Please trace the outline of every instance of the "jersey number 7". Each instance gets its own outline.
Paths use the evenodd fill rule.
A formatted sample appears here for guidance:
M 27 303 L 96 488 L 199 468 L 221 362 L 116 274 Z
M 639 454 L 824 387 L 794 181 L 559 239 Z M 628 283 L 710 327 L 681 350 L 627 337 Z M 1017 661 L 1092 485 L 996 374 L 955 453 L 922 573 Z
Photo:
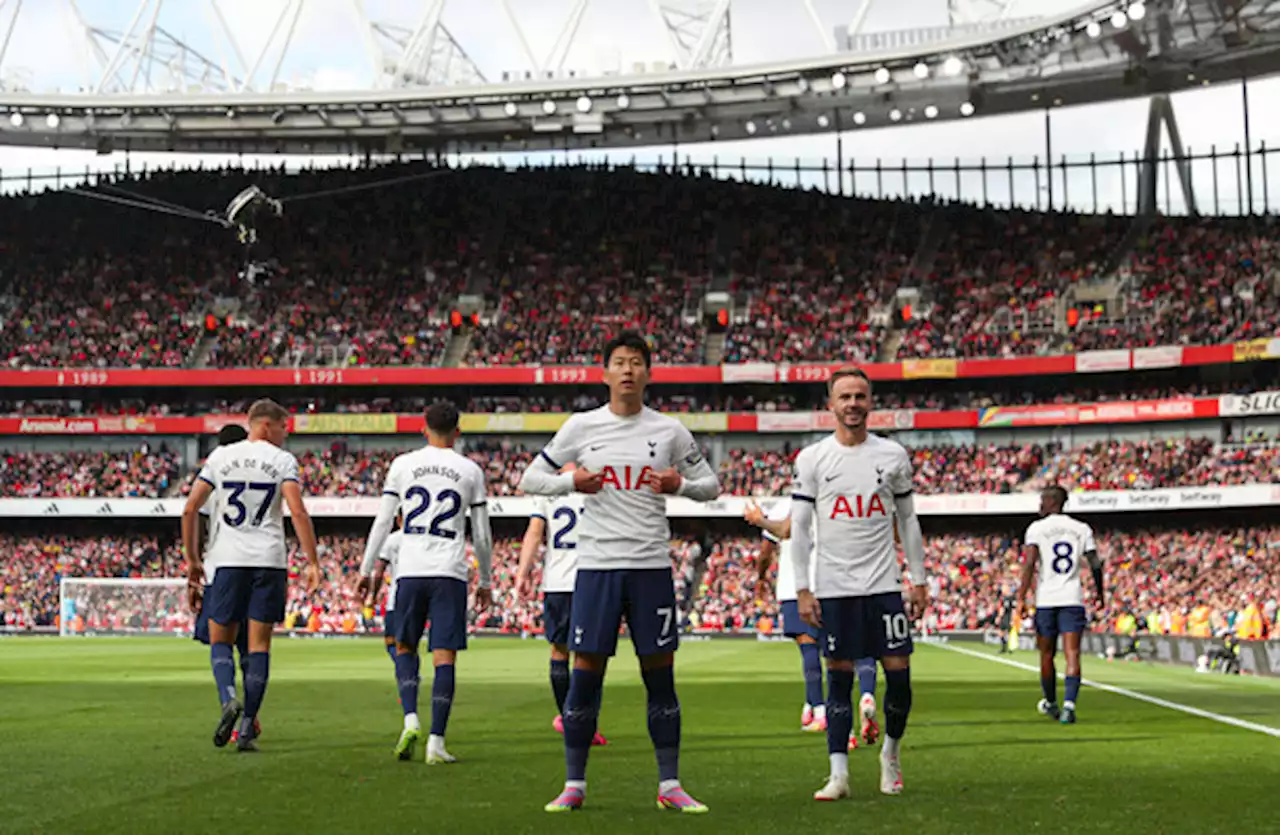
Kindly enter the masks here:
M 222 484 L 223 488 L 232 491 L 227 498 L 228 506 L 235 511 L 235 516 L 224 513 L 223 520 L 232 527 L 238 527 L 245 523 L 248 513 L 248 509 L 241 497 L 247 491 L 261 492 L 263 497 L 252 519 L 252 526 L 257 527 L 261 525 L 268 509 L 272 504 L 277 490 L 277 483 L 264 483 L 229 481 Z

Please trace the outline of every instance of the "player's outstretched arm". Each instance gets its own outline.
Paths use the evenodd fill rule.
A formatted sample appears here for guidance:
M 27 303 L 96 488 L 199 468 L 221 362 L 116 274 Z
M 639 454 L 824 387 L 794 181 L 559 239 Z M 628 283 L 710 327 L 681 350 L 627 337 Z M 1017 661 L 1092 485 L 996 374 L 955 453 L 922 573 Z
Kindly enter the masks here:
M 212 493 L 213 487 L 207 480 L 197 480 L 191 490 L 181 518 L 181 529 L 184 551 L 188 565 L 188 596 L 190 605 L 195 609 L 203 588 L 203 568 L 199 537 L 199 521 L 200 509 Z
M 313 593 L 320 585 L 320 570 L 316 537 L 312 520 L 305 506 L 298 481 L 290 479 L 283 482 L 281 487 L 282 495 L 291 515 L 293 526 L 301 547 L 308 561 L 307 578 L 307 590 Z
M 924 546 L 921 524 L 915 510 L 913 497 L 911 493 L 895 497 L 896 525 L 911 577 L 912 589 L 912 600 L 917 609 L 916 616 L 921 616 L 927 603 L 927 593 Z
M 477 564 L 477 604 L 483 608 L 488 606 L 491 601 L 492 569 L 493 537 L 486 503 L 473 505 L 470 511 L 472 540 Z
M 540 516 L 537 512 L 531 516 L 522 542 L 519 561 L 516 576 L 516 586 L 517 594 L 523 599 L 530 599 L 533 593 L 532 578 L 532 567 L 542 544 L 546 529 L 545 508 Z
M 377 560 L 382 552 L 386 541 L 390 534 L 400 507 L 400 499 L 398 493 L 385 488 L 378 511 L 370 528 L 360 569 L 361 577 L 371 577 Z

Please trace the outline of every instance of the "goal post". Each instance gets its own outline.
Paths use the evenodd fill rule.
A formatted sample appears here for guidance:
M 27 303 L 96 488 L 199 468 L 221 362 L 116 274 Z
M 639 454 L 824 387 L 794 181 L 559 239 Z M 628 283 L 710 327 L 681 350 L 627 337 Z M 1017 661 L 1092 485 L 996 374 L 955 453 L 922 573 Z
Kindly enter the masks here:
M 63 577 L 60 582 L 59 603 L 59 635 L 64 636 L 124 635 L 182 635 L 191 633 L 194 619 L 186 600 L 187 581 L 179 578 L 149 579 Z

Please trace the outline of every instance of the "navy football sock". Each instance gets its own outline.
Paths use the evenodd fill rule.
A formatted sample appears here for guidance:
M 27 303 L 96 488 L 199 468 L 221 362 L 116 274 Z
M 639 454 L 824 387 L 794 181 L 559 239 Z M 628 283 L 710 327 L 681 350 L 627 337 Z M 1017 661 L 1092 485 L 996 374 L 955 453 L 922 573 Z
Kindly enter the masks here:
M 1045 700 L 1051 704 L 1056 703 L 1056 678 L 1051 676 L 1041 678 L 1042 693 Z
M 799 643 L 802 658 L 805 687 L 805 702 L 811 706 L 818 706 L 824 704 L 821 661 L 818 645 L 811 643 Z
M 223 705 L 236 697 L 236 676 L 232 645 L 221 643 L 212 643 L 210 649 L 211 666 L 220 702 Z
M 584 781 L 589 751 L 596 732 L 600 703 L 603 677 L 601 673 L 574 668 L 571 676 L 570 685 L 562 715 L 563 719 L 566 762 L 566 779 L 570 781 Z
M 446 731 L 455 691 L 455 664 L 443 664 L 435 667 L 435 671 L 432 690 L 432 711 L 431 734 L 437 736 L 444 736 Z
M 866 658 L 855 661 L 855 667 L 860 695 L 869 694 L 874 695 L 876 690 L 877 664 L 875 658 Z
M 269 652 L 250 652 L 247 661 L 247 670 L 244 681 L 245 697 L 245 706 L 241 734 L 251 739 L 253 735 L 253 721 L 256 717 L 263 702 L 269 679 Z
M 394 658 L 397 683 L 404 715 L 416 714 L 418 707 L 419 675 L 419 657 L 416 652 L 401 654 L 397 653 Z
M 1081 676 L 1073 676 L 1069 675 L 1065 677 L 1065 702 L 1075 703 L 1078 696 L 1081 683 Z
M 675 692 L 673 666 L 666 666 L 641 672 L 646 687 L 648 699 L 648 729 L 654 746 L 660 781 L 677 780 L 679 769 L 679 754 L 681 734 L 681 709 Z
M 557 713 L 563 716 L 564 708 L 570 685 L 570 672 L 567 660 L 551 659 L 550 664 L 550 680 L 554 698 L 557 706 Z
M 899 670 L 885 670 L 886 688 L 884 702 L 886 736 L 892 739 L 899 739 L 904 735 L 912 702 L 912 692 L 910 680 L 910 668 Z
M 848 749 L 848 741 L 853 728 L 852 697 L 854 675 L 852 671 L 828 669 L 828 688 L 826 708 L 827 723 L 827 738 L 829 754 L 846 754 Z
M 388 655 L 394 664 L 397 652 L 396 648 L 395 642 L 383 644 Z

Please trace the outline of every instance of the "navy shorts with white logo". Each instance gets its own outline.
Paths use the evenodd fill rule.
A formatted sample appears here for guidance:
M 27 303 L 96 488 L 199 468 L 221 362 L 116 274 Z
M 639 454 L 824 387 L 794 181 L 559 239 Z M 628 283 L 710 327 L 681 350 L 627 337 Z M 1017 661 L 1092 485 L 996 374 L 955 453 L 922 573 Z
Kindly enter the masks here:
M 417 648 L 430 620 L 428 650 L 465 650 L 467 646 L 467 583 L 461 580 L 449 577 L 406 577 L 397 579 L 397 588 L 394 608 L 396 624 L 395 636 L 397 643 Z
M 569 646 L 573 652 L 611 656 L 616 653 L 619 630 L 625 618 L 636 654 L 642 656 L 675 651 L 679 643 L 676 605 L 673 579 L 670 568 L 646 569 L 578 569 L 573 597 Z
M 1064 606 L 1062 607 L 1039 607 L 1035 613 L 1035 626 L 1037 635 L 1054 640 L 1061 634 L 1076 633 L 1081 633 L 1085 631 L 1087 619 L 1084 606 Z
M 567 645 L 569 641 L 573 596 L 573 592 L 546 592 L 544 596 L 543 626 L 546 639 L 549 643 L 557 645 Z
M 797 600 L 786 600 L 781 602 L 780 611 L 783 633 L 786 637 L 795 638 L 802 636 L 807 636 L 816 640 L 820 637 L 821 631 L 803 621 L 799 613 Z
M 282 568 L 219 567 L 205 599 L 203 608 L 209 620 L 222 626 L 249 620 L 274 624 L 284 621 L 288 581 L 287 570 Z
M 903 598 L 900 592 L 889 592 L 867 596 L 828 598 L 820 600 L 823 627 L 820 641 L 824 655 L 830 659 L 851 661 L 865 658 L 879 659 L 888 656 L 905 656 L 913 653 L 913 641 Z

